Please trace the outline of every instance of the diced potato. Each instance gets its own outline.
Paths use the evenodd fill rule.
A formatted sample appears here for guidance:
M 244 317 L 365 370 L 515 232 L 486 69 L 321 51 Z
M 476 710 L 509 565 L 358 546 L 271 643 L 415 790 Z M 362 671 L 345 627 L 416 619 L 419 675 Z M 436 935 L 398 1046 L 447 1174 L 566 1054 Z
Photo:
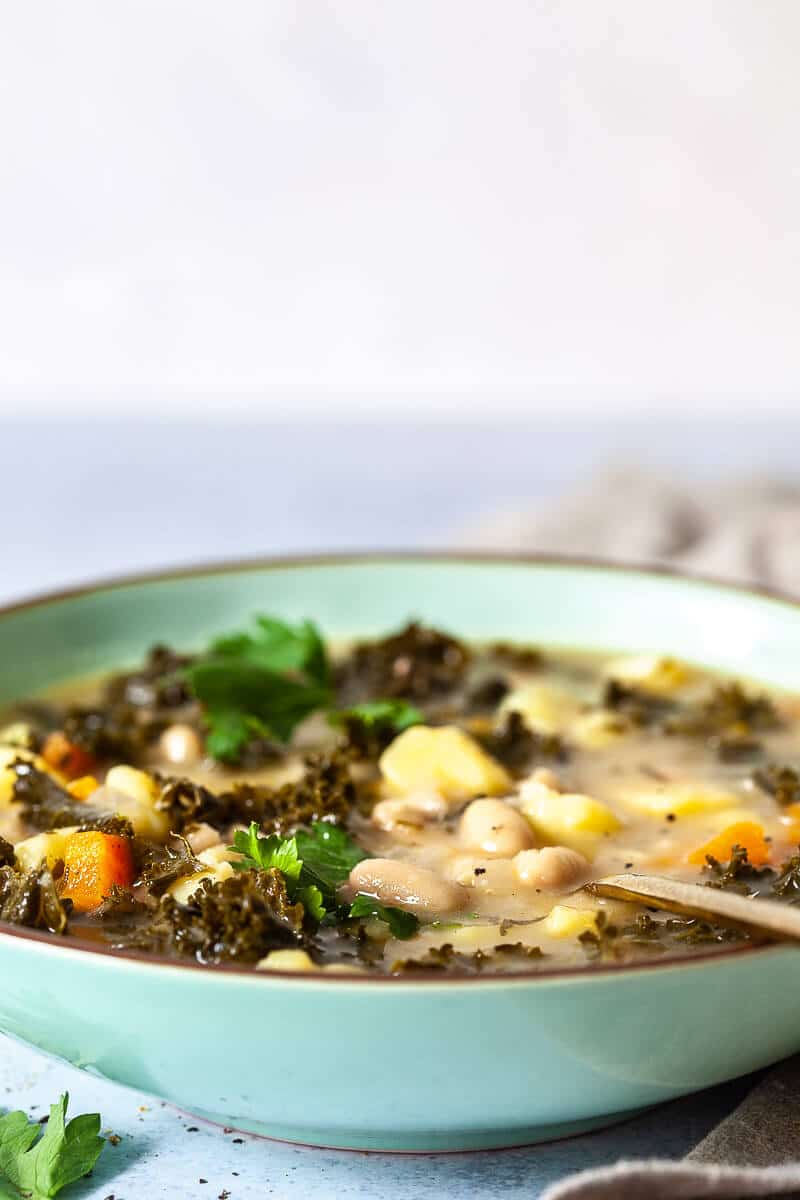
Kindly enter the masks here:
M 499 709 L 500 717 L 511 711 L 519 712 L 531 727 L 540 732 L 553 734 L 563 732 L 579 714 L 581 705 L 575 696 L 565 688 L 550 683 L 534 682 L 516 688 L 505 697 Z
M 309 972 L 318 971 L 319 967 L 313 961 L 305 950 L 299 949 L 281 949 L 272 951 L 256 964 L 256 970 L 274 970 L 300 972 Z
M 33 744 L 34 731 L 32 726 L 25 722 L 13 722 L 0 730 L 0 746 L 9 747 L 19 747 L 29 750 Z
M 189 876 L 181 878 L 171 885 L 167 892 L 180 904 L 187 904 L 192 896 L 204 879 L 209 879 L 214 883 L 223 881 L 233 876 L 234 872 L 229 862 L 222 862 L 216 866 Z
M 62 827 L 56 831 L 40 833 L 25 839 L 17 843 L 14 848 L 17 861 L 22 870 L 37 870 L 44 862 L 51 871 L 56 862 L 64 857 L 64 847 L 68 837 L 78 830 L 78 826 Z
M 596 911 L 576 909 L 565 905 L 555 905 L 541 925 L 542 930 L 550 936 L 557 938 L 577 938 L 584 932 L 596 930 Z
M 159 794 L 160 789 L 154 778 L 145 772 L 127 765 L 118 765 L 109 770 L 105 782 L 107 787 L 130 796 L 143 804 L 153 806 Z
M 538 840 L 544 844 L 563 845 L 580 851 L 590 858 L 598 839 L 619 829 L 622 823 L 606 805 L 587 795 L 576 793 L 561 793 L 535 780 L 529 780 L 521 787 L 522 811 L 531 823 Z
M 113 797 L 98 795 L 98 807 L 113 807 L 114 811 L 130 820 L 137 835 L 155 840 L 164 841 L 170 832 L 168 815 L 155 809 L 155 802 L 159 795 L 159 786 L 154 778 L 148 773 L 126 765 L 112 767 L 107 774 L 103 792 L 114 792 Z
M 63 784 L 63 778 L 60 773 L 52 768 L 39 756 L 21 747 L 0 745 L 0 809 L 8 807 L 12 801 L 14 783 L 16 782 L 16 774 L 11 768 L 11 764 L 19 760 L 30 763 L 38 770 L 49 775 L 57 781 Z
M 428 789 L 437 791 L 448 800 L 467 799 L 481 795 L 492 796 L 505 794 L 511 790 L 511 780 L 504 768 L 483 750 L 480 745 L 461 729 L 450 725 L 437 728 L 418 725 L 404 731 L 390 745 L 380 758 L 380 769 L 386 781 L 395 792 L 406 793 Z
M 569 740 L 579 747 L 590 749 L 599 749 L 616 742 L 630 731 L 630 726 L 625 720 L 616 714 L 605 711 L 595 711 L 578 716 L 569 729 Z
M 224 862 L 232 862 L 242 857 L 236 851 L 231 849 L 226 843 L 220 842 L 219 844 L 212 846 L 201 852 L 197 856 L 198 861 L 212 867 Z
M 606 665 L 604 672 L 607 677 L 658 694 L 666 695 L 677 690 L 692 680 L 694 673 L 687 665 L 672 657 L 649 654 L 643 654 L 616 659 Z
M 135 833 L 139 836 L 156 841 L 165 841 L 170 832 L 170 823 L 168 814 L 158 811 L 150 805 L 122 792 L 114 791 L 112 806 L 115 813 L 130 820 Z M 99 807 L 106 807 L 103 803 Z
M 627 795 L 623 799 L 628 806 L 640 812 L 657 817 L 662 817 L 670 813 L 680 816 L 713 812 L 738 806 L 738 797 L 734 794 L 702 785 L 689 784 L 672 785 L 649 789 Z

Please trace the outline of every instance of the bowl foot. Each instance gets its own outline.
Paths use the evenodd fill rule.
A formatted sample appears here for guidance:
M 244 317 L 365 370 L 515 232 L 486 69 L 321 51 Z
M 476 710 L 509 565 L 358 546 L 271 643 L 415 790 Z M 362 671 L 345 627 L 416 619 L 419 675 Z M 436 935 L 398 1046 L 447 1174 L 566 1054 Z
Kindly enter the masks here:
M 573 1137 L 605 1128 L 632 1119 L 647 1109 L 637 1108 L 625 1112 L 603 1115 L 570 1122 L 533 1126 L 443 1131 L 428 1130 L 416 1131 L 363 1131 L 338 1128 L 323 1128 L 289 1127 L 242 1118 L 231 1118 L 195 1111 L 194 1115 L 227 1129 L 299 1145 L 336 1150 L 366 1151 L 380 1153 L 443 1153 L 506 1149 Z

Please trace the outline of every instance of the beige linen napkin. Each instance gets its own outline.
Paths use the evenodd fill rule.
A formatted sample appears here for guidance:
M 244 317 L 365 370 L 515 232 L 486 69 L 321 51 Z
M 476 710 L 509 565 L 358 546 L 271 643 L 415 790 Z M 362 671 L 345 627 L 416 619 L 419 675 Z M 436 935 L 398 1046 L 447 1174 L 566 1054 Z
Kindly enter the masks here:
M 729 580 L 768 585 L 800 596 L 800 487 L 770 480 L 736 481 L 720 486 L 694 486 L 628 469 L 610 469 L 564 500 L 544 507 L 524 503 L 487 518 L 462 534 L 461 543 L 475 548 L 582 555 L 626 561 L 663 563 Z M 692 1200 L 696 1198 L 751 1198 L 769 1196 L 800 1196 L 800 1056 L 773 1068 L 737 1108 L 679 1163 L 666 1160 L 621 1161 L 610 1167 L 579 1172 L 546 1189 L 540 1200 Z
M 581 555 L 626 561 L 663 563 L 733 581 L 756 582 L 800 595 L 800 486 L 772 480 L 729 481 L 715 486 L 692 484 L 627 468 L 611 468 L 590 479 L 584 487 L 556 502 L 534 504 L 523 500 L 501 512 L 490 514 L 460 533 L 459 543 L 476 548 Z

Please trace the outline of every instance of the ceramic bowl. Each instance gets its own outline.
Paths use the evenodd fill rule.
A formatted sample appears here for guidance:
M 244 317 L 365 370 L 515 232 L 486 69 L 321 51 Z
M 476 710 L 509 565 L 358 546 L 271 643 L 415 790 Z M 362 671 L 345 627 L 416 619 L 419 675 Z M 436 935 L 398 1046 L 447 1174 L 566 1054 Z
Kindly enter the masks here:
M 51 937 L 6 927 L 0 931 L 0 1029 L 86 1070 L 134 1087 L 225 1124 L 307 1144 L 388 1150 L 447 1150 L 514 1145 L 598 1127 L 642 1108 L 753 1070 L 800 1049 L 800 950 L 787 946 L 729 949 L 708 957 L 508 977 L 426 980 L 300 976 L 173 964 L 77 946 Z M 573 563 L 405 557 L 282 562 L 207 569 L 99 586 L 6 609 L 0 616 L 0 702 L 62 680 L 134 661 L 157 638 L 189 647 L 264 610 L 292 619 L 312 616 L 329 635 L 378 634 L 414 615 L 469 638 L 496 637 L 624 651 L 656 649 L 780 686 L 796 686 L 800 672 L 800 607 L 778 598 L 655 572 Z

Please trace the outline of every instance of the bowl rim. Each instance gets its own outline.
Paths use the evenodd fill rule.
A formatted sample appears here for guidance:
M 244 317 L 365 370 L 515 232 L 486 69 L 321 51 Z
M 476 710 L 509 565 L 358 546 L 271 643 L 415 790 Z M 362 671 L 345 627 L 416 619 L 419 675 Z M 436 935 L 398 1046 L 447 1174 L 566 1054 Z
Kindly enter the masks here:
M 414 550 L 392 549 L 302 553 L 256 556 L 160 568 L 111 576 L 62 589 L 47 590 L 0 606 L 0 621 L 19 613 L 126 587 L 184 580 L 210 575 L 224 575 L 298 567 L 339 567 L 401 563 L 424 565 L 471 565 L 493 567 L 536 566 L 599 571 L 626 576 L 654 577 L 754 597 L 800 611 L 800 598 L 766 585 L 748 584 L 680 570 L 659 563 L 616 561 L 591 556 L 461 550 Z M 176 960 L 168 956 L 96 945 L 38 930 L 27 929 L 0 921 L 0 945 L 9 938 L 46 947 L 57 953 L 66 951 L 138 966 L 195 971 L 208 978 L 231 977 L 287 982 L 317 987 L 452 987 L 501 986 L 584 980 L 587 984 L 595 978 L 705 965 L 788 948 L 789 943 L 732 944 L 690 954 L 665 954 L 657 958 L 630 962 L 612 962 L 480 975 L 416 974 L 405 976 L 306 971 L 256 970 L 254 965 L 221 963 L 210 966 L 194 960 Z

